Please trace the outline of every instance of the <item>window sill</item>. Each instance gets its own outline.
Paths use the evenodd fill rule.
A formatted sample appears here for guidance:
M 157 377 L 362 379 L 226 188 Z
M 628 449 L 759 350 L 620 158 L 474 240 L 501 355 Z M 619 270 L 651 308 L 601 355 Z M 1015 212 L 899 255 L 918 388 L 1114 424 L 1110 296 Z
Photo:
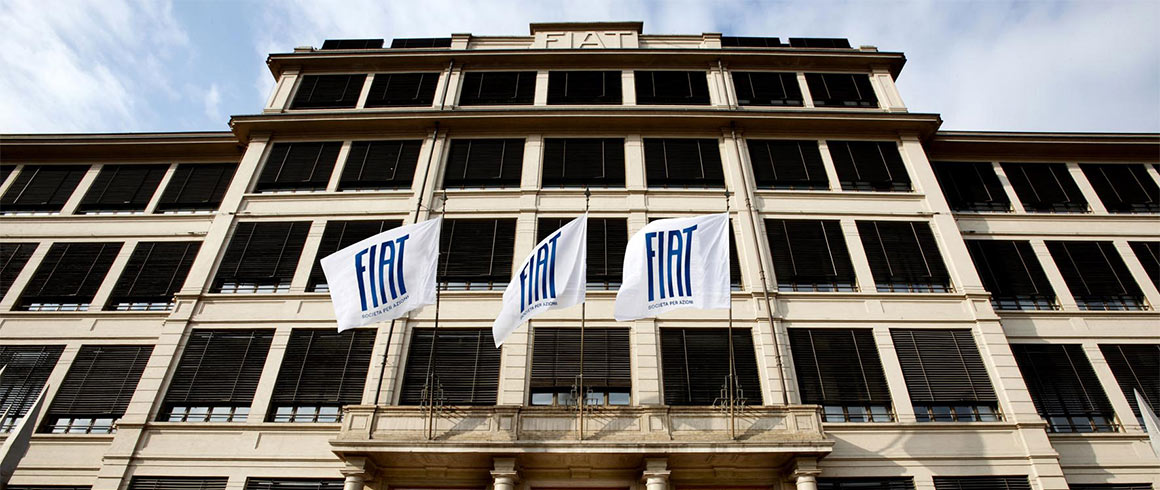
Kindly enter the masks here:
M 3 312 L 5 316 L 12 318 L 17 317 L 40 318 L 65 317 L 63 318 L 84 317 L 98 315 L 104 317 L 132 317 L 136 318 L 145 317 L 154 317 L 163 318 L 169 316 L 174 310 L 156 311 L 124 311 L 100 310 L 95 308 L 85 311 L 7 311 Z
M 155 421 L 145 424 L 144 430 L 165 430 L 169 431 L 188 430 L 198 431 L 211 430 L 223 430 L 236 431 L 240 429 L 245 430 L 258 430 L 272 432 L 336 432 L 341 426 L 342 422 L 306 423 L 266 422 L 175 422 Z
M 108 434 L 64 434 L 42 433 L 34 433 L 31 437 L 31 441 L 53 441 L 82 440 L 88 442 L 106 442 L 111 443 L 117 434 L 116 433 Z

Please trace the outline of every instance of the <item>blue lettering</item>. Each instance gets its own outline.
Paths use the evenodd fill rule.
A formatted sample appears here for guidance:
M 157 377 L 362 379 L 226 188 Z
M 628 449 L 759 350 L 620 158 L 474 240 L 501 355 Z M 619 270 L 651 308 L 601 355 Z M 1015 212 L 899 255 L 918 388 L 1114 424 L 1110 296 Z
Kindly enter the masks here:
M 656 232 L 649 232 L 645 234 L 646 250 L 647 275 L 648 281 L 648 301 L 650 302 L 654 301 L 654 285 L 653 258 L 657 255 L 653 246 L 653 240 L 657 234 Z
M 681 231 L 685 234 L 685 252 L 684 269 L 685 291 L 684 295 L 688 296 L 692 296 L 693 293 L 691 285 L 691 253 L 693 241 L 693 231 L 697 229 L 697 225 L 694 225 Z
M 365 291 L 365 286 L 363 280 L 363 274 L 367 269 L 363 266 L 362 257 L 367 254 L 367 250 L 362 250 L 355 254 L 354 260 L 355 262 L 356 275 L 358 279 L 358 285 L 362 311 L 366 311 L 367 307 Z
M 670 296 L 684 296 L 684 289 L 680 275 L 684 269 L 681 264 L 683 243 L 682 237 L 680 231 L 674 230 L 668 231 L 668 252 L 664 262 L 667 270 L 666 279 Z M 675 270 L 677 274 L 677 289 L 673 288 L 673 273 Z
M 375 268 L 373 265 L 376 261 L 375 257 L 376 255 L 376 247 L 372 245 L 369 249 L 368 269 L 369 275 L 369 283 L 373 289 L 376 283 L 375 278 Z M 371 295 L 372 303 L 376 309 L 379 305 L 379 299 L 377 293 L 376 295 L 372 289 Z
M 385 304 L 397 297 L 393 272 L 396 250 L 394 241 L 389 241 L 380 243 L 380 259 L 378 265 L 378 287 L 379 295 L 383 304 Z M 388 300 L 387 291 L 387 286 L 385 282 L 389 283 L 390 296 Z
M 663 300 L 672 297 L 692 295 L 691 272 L 693 235 L 697 224 L 683 229 L 651 232 L 645 234 L 646 257 L 648 281 L 648 302 Z
M 395 269 L 395 275 L 397 279 L 399 291 L 399 295 L 407 295 L 404 277 L 404 263 L 405 241 L 409 238 L 409 234 L 396 239 L 395 243 L 397 244 L 397 257 L 394 265 Z M 393 284 L 392 286 L 392 296 L 393 294 Z

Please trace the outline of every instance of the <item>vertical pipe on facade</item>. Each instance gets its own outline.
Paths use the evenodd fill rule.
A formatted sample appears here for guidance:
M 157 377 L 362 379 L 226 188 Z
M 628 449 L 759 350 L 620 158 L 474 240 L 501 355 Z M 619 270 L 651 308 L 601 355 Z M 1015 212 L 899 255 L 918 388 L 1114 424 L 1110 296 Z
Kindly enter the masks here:
M 728 108 L 736 110 L 737 106 L 734 102 L 734 97 L 731 96 L 729 89 L 729 82 L 722 61 L 718 57 L 717 62 L 718 68 L 722 78 L 722 83 L 721 87 L 724 93 Z
M 447 80 L 445 80 L 440 97 L 440 110 L 443 110 L 445 106 L 447 92 L 450 84 L 451 78 L 453 71 L 454 59 L 450 59 L 447 71 Z

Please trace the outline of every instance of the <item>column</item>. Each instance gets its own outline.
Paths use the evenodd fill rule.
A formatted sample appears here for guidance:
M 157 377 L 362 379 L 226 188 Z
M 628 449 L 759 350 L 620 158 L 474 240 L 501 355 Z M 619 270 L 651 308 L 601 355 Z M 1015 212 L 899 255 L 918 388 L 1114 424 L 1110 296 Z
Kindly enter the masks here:
M 792 476 L 797 490 L 817 490 L 817 477 L 821 472 L 817 465 L 817 458 L 809 457 L 797 458 L 794 463 Z
M 345 478 L 343 490 L 364 490 L 367 482 L 373 478 L 376 469 L 374 463 L 369 460 L 365 457 L 350 457 L 345 460 L 346 466 L 339 471 Z
M 493 458 L 493 469 L 490 473 L 493 479 L 493 490 L 515 490 L 519 477 L 515 457 L 502 457 L 500 458 Z
M 645 468 L 642 474 L 642 480 L 645 484 L 646 490 L 668 490 L 669 486 L 669 480 L 671 472 L 668 468 L 667 458 L 645 458 Z

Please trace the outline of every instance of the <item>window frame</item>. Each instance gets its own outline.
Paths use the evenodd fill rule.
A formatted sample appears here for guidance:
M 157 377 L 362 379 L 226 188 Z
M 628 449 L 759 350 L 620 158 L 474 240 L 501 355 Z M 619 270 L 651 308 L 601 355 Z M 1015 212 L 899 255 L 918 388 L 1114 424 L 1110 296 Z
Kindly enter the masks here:
M 370 82 L 367 91 L 367 96 L 360 108 L 367 109 L 418 108 L 433 107 L 439 95 L 438 89 L 443 75 L 443 71 L 402 71 L 398 72 L 373 72 L 369 73 Z M 408 100 L 415 101 L 410 103 L 392 103 L 393 99 L 380 99 L 375 97 L 375 86 L 383 75 L 393 76 L 398 75 L 419 75 L 419 80 L 414 97 Z M 424 102 L 420 96 L 426 96 L 426 89 L 423 84 L 428 77 L 434 75 L 434 82 L 430 89 L 431 100 Z M 386 89 L 391 84 L 388 80 Z M 408 99 L 397 99 L 401 101 Z M 384 97 L 387 91 L 384 90 Z
M 647 70 L 633 69 L 634 87 L 635 100 L 637 105 L 646 106 L 665 106 L 669 105 L 690 106 L 708 106 L 712 104 L 712 97 L 708 82 L 709 72 L 705 70 L 681 70 L 673 69 Z M 684 73 L 687 81 L 688 96 L 667 96 L 657 95 L 657 82 L 656 77 L 658 73 Z M 648 89 L 651 88 L 652 95 L 642 96 L 642 89 Z M 704 83 L 704 93 L 703 98 L 699 92 L 702 87 L 700 83 Z M 648 82 L 644 81 L 642 74 L 648 74 Z
M 586 68 L 579 70 L 548 70 L 547 96 L 546 105 L 551 106 L 565 106 L 596 105 L 600 106 L 624 104 L 623 69 L 606 69 Z M 585 100 L 579 96 L 568 96 L 566 86 L 563 95 L 553 95 L 553 73 L 564 73 L 565 84 L 567 84 L 567 74 L 578 72 L 599 72 L 604 73 L 602 80 L 602 89 L 603 95 Z M 610 91 L 610 80 L 615 80 L 616 90 Z M 615 77 L 609 78 L 611 73 L 617 73 Z

